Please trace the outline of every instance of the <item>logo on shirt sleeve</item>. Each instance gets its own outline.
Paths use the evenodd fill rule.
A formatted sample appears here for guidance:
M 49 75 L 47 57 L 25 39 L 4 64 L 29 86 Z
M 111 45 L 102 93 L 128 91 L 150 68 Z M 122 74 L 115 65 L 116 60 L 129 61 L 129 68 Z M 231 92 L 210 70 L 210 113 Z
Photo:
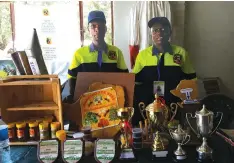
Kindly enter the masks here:
M 117 58 L 117 56 L 116 51 L 109 51 L 108 54 L 108 58 L 111 60 L 116 60 Z
M 181 64 L 182 60 L 182 55 L 178 54 L 174 54 L 173 59 L 174 63 L 179 64 Z

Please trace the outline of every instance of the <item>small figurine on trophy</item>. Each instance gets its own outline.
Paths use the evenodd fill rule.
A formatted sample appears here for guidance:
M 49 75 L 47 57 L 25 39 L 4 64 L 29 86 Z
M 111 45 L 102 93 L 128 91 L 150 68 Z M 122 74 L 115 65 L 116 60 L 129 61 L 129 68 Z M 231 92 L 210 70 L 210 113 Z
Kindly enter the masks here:
M 121 136 L 123 140 L 122 142 L 121 140 L 122 145 L 121 146 L 121 151 L 120 160 L 124 161 L 127 160 L 136 160 L 135 156 L 132 149 L 132 141 L 130 143 L 129 140 L 132 140 L 132 129 L 130 122 L 131 119 L 134 113 L 134 108 L 132 107 L 125 107 L 117 110 L 117 115 L 121 122 L 120 121 L 122 135 Z
M 186 118 L 188 123 L 190 127 L 193 131 L 198 137 L 202 136 L 203 141 L 202 145 L 196 149 L 197 151 L 198 157 L 198 161 L 201 162 L 210 162 L 211 159 L 212 161 L 212 149 L 208 146 L 207 142 L 207 138 L 215 132 L 219 125 L 222 119 L 223 113 L 219 112 L 216 113 L 219 114 L 220 114 L 220 118 L 219 122 L 214 130 L 212 132 L 213 126 L 213 120 L 214 114 L 213 112 L 206 109 L 204 104 L 203 107 L 200 111 L 196 111 L 195 116 L 196 117 L 192 117 L 192 114 L 190 113 L 186 113 Z M 191 118 L 196 118 L 197 132 L 196 131 L 192 126 L 189 120 L 189 115 Z
M 172 138 L 173 139 L 177 142 L 178 146 L 178 148 L 174 151 L 175 159 L 178 160 L 185 160 L 187 157 L 186 152 L 182 149 L 182 145 L 183 145 L 187 144 L 190 140 L 190 135 L 188 135 L 183 129 L 182 131 L 181 125 L 178 125 L 178 127 L 175 131 L 169 130 L 170 134 Z

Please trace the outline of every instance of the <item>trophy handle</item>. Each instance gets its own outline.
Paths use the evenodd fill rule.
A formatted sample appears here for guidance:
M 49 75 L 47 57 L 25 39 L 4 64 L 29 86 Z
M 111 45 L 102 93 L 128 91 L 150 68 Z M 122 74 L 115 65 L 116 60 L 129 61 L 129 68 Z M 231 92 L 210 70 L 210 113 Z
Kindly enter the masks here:
M 138 105 L 140 112 L 143 118 L 146 119 L 146 117 L 144 115 L 145 108 L 145 104 L 142 102 L 141 101 Z
M 198 135 L 198 133 L 196 131 L 191 125 L 188 119 L 190 118 L 188 118 L 189 116 L 187 115 L 190 115 L 191 118 L 195 118 L 195 116 L 193 117 L 191 113 L 186 113 L 186 119 L 188 123 L 188 124 L 195 134 Z
M 174 130 L 170 129 L 169 128 L 169 133 L 172 138 L 173 139 L 174 139 L 173 135 L 170 133 Z
M 223 113 L 221 112 L 217 112 L 217 116 L 218 114 L 222 115 L 220 116 L 220 120 L 218 124 L 215 129 L 214 129 L 210 135 L 211 135 L 216 131 L 219 126 L 221 122 L 223 117 Z
M 184 139 L 182 143 L 180 144 L 183 145 L 187 144 L 190 140 L 191 136 L 190 138 L 190 135 L 187 134 Z M 184 141 L 188 138 L 188 139 L 185 143 Z
M 170 121 L 172 121 L 176 115 L 177 114 L 178 106 L 176 103 L 171 103 L 170 106 L 171 109 L 170 109 L 172 113 L 172 117 L 171 117 Z
M 134 114 L 134 108 L 132 107 L 128 107 L 129 110 L 130 108 L 130 116 L 129 120 L 131 120 Z

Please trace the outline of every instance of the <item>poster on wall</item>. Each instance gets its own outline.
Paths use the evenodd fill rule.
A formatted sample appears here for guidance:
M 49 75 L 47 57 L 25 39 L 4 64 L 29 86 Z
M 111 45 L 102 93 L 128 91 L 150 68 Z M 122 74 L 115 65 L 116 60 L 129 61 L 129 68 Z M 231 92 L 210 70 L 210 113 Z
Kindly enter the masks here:
M 52 9 L 48 7 L 42 7 L 41 10 L 41 16 L 40 33 L 40 38 L 42 47 L 43 55 L 44 59 L 47 61 L 51 61 L 57 58 L 56 45 L 56 19 L 55 14 L 50 14 L 54 12 L 53 9 Z
M 76 1 L 63 2 L 57 1 L 55 2 L 26 2 L 28 3 L 19 2 L 15 3 L 14 7 L 15 11 L 15 44 L 16 50 L 25 50 L 25 49 L 30 41 L 31 32 L 34 27 L 37 31 L 43 57 L 49 74 L 57 74 L 60 79 L 62 85 L 67 79 L 67 71 L 75 51 L 80 47 L 80 41 L 79 18 L 77 5 Z

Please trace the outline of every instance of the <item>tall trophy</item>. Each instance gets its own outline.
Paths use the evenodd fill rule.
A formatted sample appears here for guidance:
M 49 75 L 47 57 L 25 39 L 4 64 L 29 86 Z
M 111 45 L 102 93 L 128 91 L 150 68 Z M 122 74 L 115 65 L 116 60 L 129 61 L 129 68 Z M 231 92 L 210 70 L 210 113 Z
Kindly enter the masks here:
M 218 112 L 217 111 L 217 115 L 220 114 L 220 118 L 219 122 L 213 131 L 212 132 L 213 126 L 213 120 L 214 114 L 213 112 L 206 109 L 204 104 L 203 107 L 200 111 L 196 111 L 195 116 L 193 117 L 191 113 L 186 113 L 186 118 L 188 123 L 190 127 L 197 136 L 202 138 L 203 141 L 201 146 L 197 147 L 198 161 L 203 162 L 212 160 L 212 154 L 213 150 L 208 146 L 207 142 L 207 138 L 213 134 L 216 130 L 221 122 L 223 114 L 224 113 Z M 196 122 L 197 130 L 194 129 L 191 124 L 189 120 L 189 116 L 190 118 L 196 118 Z
M 186 152 L 182 149 L 182 145 L 183 145 L 187 144 L 190 140 L 190 135 L 186 134 L 188 133 L 184 131 L 181 127 L 181 125 L 178 125 L 178 128 L 174 131 L 170 129 L 169 131 L 172 138 L 173 139 L 177 142 L 178 146 L 178 148 L 174 151 L 175 159 L 178 160 L 185 160 L 187 157 Z
M 145 107 L 145 105 L 143 102 L 139 103 L 139 108 L 142 115 L 145 120 L 146 118 L 146 123 L 148 123 L 147 125 L 150 132 L 149 137 L 149 139 L 152 143 L 153 141 L 152 148 L 152 153 L 153 159 L 162 158 L 166 158 L 168 154 L 167 145 L 168 147 L 169 140 L 165 137 L 162 136 L 162 132 L 166 131 L 169 115 L 169 109 L 165 104 L 165 100 L 157 96 L 157 94 L 156 93 L 154 102 Z M 146 117 L 144 116 L 144 112 L 146 112 Z
M 131 119 L 134 113 L 134 108 L 132 107 L 123 107 L 125 108 L 120 108 L 117 110 L 117 114 L 118 118 L 122 121 L 120 122 L 121 128 L 121 133 L 122 131 L 121 138 L 122 136 L 121 143 L 121 151 L 120 160 L 124 160 L 122 161 L 129 160 L 134 160 L 136 159 L 132 149 L 132 143 L 130 142 L 128 142 L 132 140 L 132 128 L 130 122 Z

